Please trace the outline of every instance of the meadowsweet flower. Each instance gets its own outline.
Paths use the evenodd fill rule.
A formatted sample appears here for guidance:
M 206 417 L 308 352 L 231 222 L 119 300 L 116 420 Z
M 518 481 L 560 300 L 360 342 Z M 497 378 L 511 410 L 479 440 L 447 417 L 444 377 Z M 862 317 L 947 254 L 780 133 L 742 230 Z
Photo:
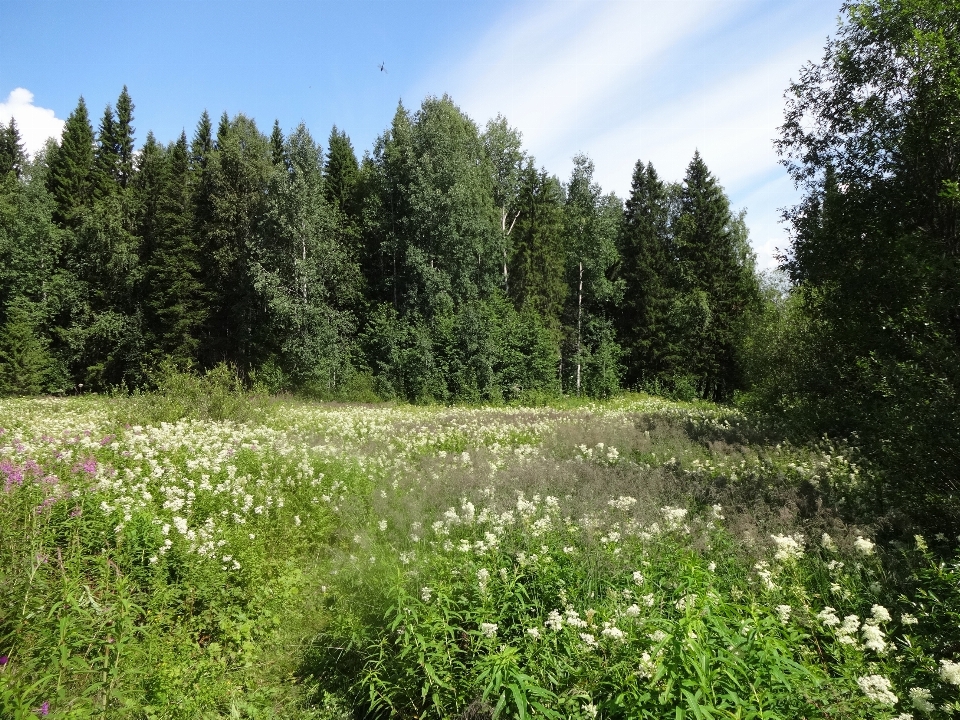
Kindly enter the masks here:
M 803 555 L 803 547 L 804 539 L 801 534 L 796 534 L 791 536 L 774 534 L 770 536 L 777 548 L 774 558 L 780 561 L 787 561 L 799 558 Z
M 721 520 L 726 519 L 722 512 L 722 506 L 719 504 L 714 504 L 712 507 L 712 518 L 717 520 Z
M 792 611 L 792 607 L 789 605 L 782 604 L 775 607 L 775 609 L 782 624 L 787 624 L 789 620 Z
M 586 646 L 590 648 L 594 648 L 598 646 L 596 639 L 593 634 L 587 633 L 580 633 L 579 636 Z
M 650 678 L 654 676 L 656 669 L 656 664 L 648 652 L 644 652 L 641 656 L 638 668 L 637 674 L 641 679 Z
M 583 706 L 583 710 L 586 715 L 592 718 L 597 717 L 598 711 L 595 705 L 591 702 Z
M 624 632 L 609 623 L 605 622 L 603 630 L 601 631 L 601 635 L 606 638 L 616 641 L 622 642 L 626 642 L 626 636 Z
M 836 551 L 837 549 L 835 542 L 829 534 L 823 533 L 821 537 L 821 546 L 825 549 L 829 551 Z
M 386 531 L 388 524 L 386 520 L 380 520 L 378 523 L 378 528 L 380 532 L 382 532 Z
M 926 714 L 932 713 L 936 708 L 932 700 L 931 690 L 917 687 L 914 687 L 909 689 L 909 697 L 914 708 Z
M 707 565 L 708 571 L 713 572 L 715 571 L 717 566 L 715 562 L 712 561 Z
M 670 637 L 665 631 L 659 629 L 648 635 L 648 637 L 653 643 L 658 644 L 663 642 Z
M 545 624 L 545 626 L 555 631 L 560 631 L 563 626 L 563 619 L 558 610 L 553 610 L 548 614 L 548 618 Z
M 494 623 L 486 623 L 480 623 L 480 630 L 484 637 L 490 639 L 496 638 L 497 635 L 498 625 Z
M 880 675 L 867 675 L 857 679 L 857 683 L 868 699 L 881 704 L 893 706 L 898 702 L 898 698 L 892 691 L 890 680 Z
M 818 613 L 817 617 L 825 627 L 833 627 L 841 624 L 840 618 L 836 615 L 836 610 L 830 606 L 826 607 Z
M 861 555 L 868 556 L 874 554 L 875 544 L 871 541 L 860 536 L 859 535 L 854 543 L 854 547 Z
M 633 604 L 624 611 L 625 615 L 629 617 L 637 617 L 641 615 L 641 610 L 639 606 L 635 604 Z
M 632 574 L 633 582 L 638 586 L 642 586 L 645 580 L 644 575 L 639 571 L 634 571 Z
M 528 628 L 526 632 L 531 637 L 536 640 L 536 639 L 540 639 L 541 635 L 539 628 Z
M 421 600 L 425 603 L 429 603 L 432 597 L 433 589 L 425 586 L 421 588 Z
M 918 534 L 914 536 L 917 550 L 922 552 L 927 551 L 928 547 L 925 540 L 922 535 Z
M 642 598 L 644 605 L 648 607 L 653 607 L 655 603 L 655 595 L 651 593 L 646 595 Z
M 767 562 L 761 560 L 755 564 L 754 569 L 766 589 L 771 590 L 775 590 L 777 587 L 772 578 L 773 574 Z
M 481 568 L 477 571 L 476 575 L 481 592 L 485 592 L 490 578 L 490 572 L 485 568 Z
M 918 619 L 914 616 L 908 613 L 903 613 L 901 616 L 901 624 L 907 626 L 914 625 L 918 624 Z
M 888 610 L 879 604 L 873 604 L 871 611 L 872 617 L 878 622 L 888 622 L 891 620 L 891 616 Z
M 955 685 L 960 685 L 960 664 L 943 658 L 940 662 L 940 675 L 941 679 L 948 683 Z
M 862 630 L 863 646 L 868 649 L 882 655 L 887 649 L 887 643 L 884 635 L 876 620 L 872 619 L 864 623 Z

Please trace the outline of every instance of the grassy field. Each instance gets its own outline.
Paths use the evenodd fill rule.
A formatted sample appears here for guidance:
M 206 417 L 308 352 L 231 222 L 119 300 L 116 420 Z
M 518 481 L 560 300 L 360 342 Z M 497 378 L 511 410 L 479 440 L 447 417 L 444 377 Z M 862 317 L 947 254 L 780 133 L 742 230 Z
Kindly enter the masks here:
M 897 539 L 890 525 L 869 524 L 874 482 L 852 447 L 828 443 L 799 447 L 771 439 L 735 410 L 634 395 L 605 403 L 535 408 L 459 408 L 317 404 L 225 394 L 218 396 L 0 400 L 0 714 L 4 718 L 490 718 L 937 718 L 960 713 L 960 574 L 954 537 Z

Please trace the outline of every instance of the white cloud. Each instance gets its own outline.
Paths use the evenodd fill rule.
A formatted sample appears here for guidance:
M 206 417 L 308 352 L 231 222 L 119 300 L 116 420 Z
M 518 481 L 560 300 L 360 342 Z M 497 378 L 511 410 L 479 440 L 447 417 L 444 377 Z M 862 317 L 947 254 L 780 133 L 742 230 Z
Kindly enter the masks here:
M 633 166 L 638 159 L 652 162 L 664 180 L 679 180 L 696 148 L 738 207 L 748 208 L 747 220 L 761 267 L 771 266 L 773 246 L 786 247 L 785 232 L 778 222 L 779 208 L 794 202 L 795 194 L 771 144 L 782 121 L 784 91 L 806 61 L 818 57 L 836 10 L 828 2 L 797 0 L 775 7 L 751 0 L 574 0 L 522 6 L 507 12 L 463 59 L 425 82 L 419 95 L 449 91 L 464 111 L 481 123 L 501 112 L 523 133 L 525 147 L 535 155 L 538 163 L 564 178 L 571 168 L 571 157 L 582 150 L 595 161 L 597 182 L 623 197 L 628 193 Z
M 0 123 L 7 124 L 11 117 L 15 120 L 25 149 L 31 155 L 42 149 L 48 138 L 53 137 L 59 140 L 66 121 L 56 118 L 54 110 L 43 108 L 33 104 L 34 96 L 29 90 L 19 87 L 10 92 L 6 100 L 0 104 Z

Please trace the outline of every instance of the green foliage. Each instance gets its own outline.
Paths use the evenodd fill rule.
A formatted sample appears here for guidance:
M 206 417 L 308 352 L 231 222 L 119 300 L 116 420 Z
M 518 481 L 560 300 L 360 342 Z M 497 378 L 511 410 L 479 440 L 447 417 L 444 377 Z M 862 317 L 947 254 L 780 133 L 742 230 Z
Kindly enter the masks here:
M 94 154 L 94 138 L 85 101 L 81 97 L 75 110 L 69 115 L 64 128 L 60 146 L 50 153 L 47 180 L 48 187 L 56 203 L 54 220 L 65 227 L 74 228 L 78 223 L 82 210 L 92 203 L 95 183 Z
M 828 42 L 822 62 L 806 66 L 790 89 L 779 149 L 804 198 L 790 213 L 794 237 L 787 267 L 799 287 L 806 343 L 785 387 L 797 424 L 816 432 L 857 433 L 876 461 L 887 468 L 886 497 L 915 518 L 955 532 L 958 456 L 953 449 L 960 444 L 960 417 L 957 410 L 960 358 L 957 311 L 960 301 L 957 267 L 956 218 L 960 207 L 948 189 L 956 179 L 956 167 L 945 160 L 956 153 L 955 127 L 960 109 L 960 83 L 956 70 L 960 57 L 955 1 L 846 3 L 837 35 Z
M 48 389 L 52 362 L 45 341 L 36 335 L 36 323 L 29 310 L 22 305 L 18 304 L 8 308 L 6 315 L 7 321 L 0 331 L 0 394 L 36 395 Z

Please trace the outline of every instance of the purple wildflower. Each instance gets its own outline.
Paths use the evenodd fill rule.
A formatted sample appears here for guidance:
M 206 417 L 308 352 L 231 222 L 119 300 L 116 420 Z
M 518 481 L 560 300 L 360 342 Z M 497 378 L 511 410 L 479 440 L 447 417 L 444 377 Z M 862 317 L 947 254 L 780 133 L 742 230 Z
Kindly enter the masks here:
M 3 655 L 1 656 L 0 657 L 0 667 L 4 666 L 9 662 L 9 658 L 7 655 Z
M 33 710 L 35 713 L 41 716 L 45 716 L 49 714 L 49 701 L 44 701 L 40 707 Z

